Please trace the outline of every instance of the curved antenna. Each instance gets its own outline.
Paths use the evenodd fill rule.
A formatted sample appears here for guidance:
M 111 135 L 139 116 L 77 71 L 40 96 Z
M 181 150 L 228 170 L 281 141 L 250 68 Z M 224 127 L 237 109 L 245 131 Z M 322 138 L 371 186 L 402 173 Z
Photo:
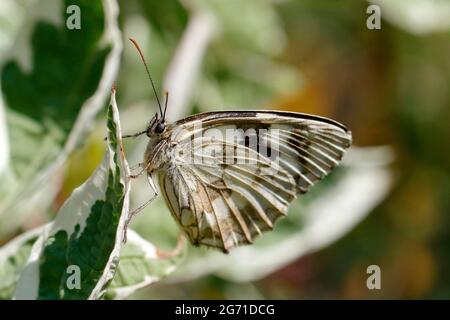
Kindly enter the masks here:
M 165 104 L 164 113 L 162 119 L 164 122 L 165 118 L 168 104 L 168 97 L 169 95 L 167 90 L 165 93 Z
M 159 108 L 161 115 L 162 117 L 163 115 L 162 109 L 159 98 L 156 91 L 149 69 L 142 52 L 137 42 L 134 38 L 130 37 L 129 39 L 133 44 L 136 48 L 142 60 L 144 65 L 149 79 L 155 95 Z

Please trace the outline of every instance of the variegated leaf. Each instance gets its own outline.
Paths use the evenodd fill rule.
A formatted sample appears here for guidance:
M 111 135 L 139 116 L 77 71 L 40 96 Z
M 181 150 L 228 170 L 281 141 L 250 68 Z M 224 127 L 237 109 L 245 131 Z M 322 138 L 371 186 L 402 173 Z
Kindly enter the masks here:
M 103 296 L 106 287 L 113 277 L 119 261 L 120 250 L 124 240 L 124 229 L 128 218 L 129 200 L 129 170 L 122 145 L 118 111 L 113 93 L 108 111 L 107 125 L 108 129 L 107 149 L 103 161 L 93 174 L 83 185 L 76 189 L 62 207 L 54 221 L 44 228 L 43 233 L 34 244 L 28 261 L 21 273 L 15 293 L 15 299 L 97 299 Z M 70 285 L 72 271 L 78 278 L 74 287 Z
M 39 0 L 23 2 L 20 17 L 23 24 L 12 37 L 15 41 L 11 49 L 1 57 L 0 137 L 0 170 L 8 180 L 0 185 L 0 235 L 10 234 L 32 214 L 44 214 L 58 190 L 59 174 L 68 156 L 84 139 L 89 129 L 93 126 L 96 114 L 103 107 L 118 69 L 122 43 L 117 25 L 118 7 L 115 0 L 93 1 L 82 0 L 75 2 L 81 12 L 81 30 L 71 30 L 66 27 L 67 9 L 73 2 L 66 0 Z M 6 121 L 2 114 L 2 108 L 5 112 Z

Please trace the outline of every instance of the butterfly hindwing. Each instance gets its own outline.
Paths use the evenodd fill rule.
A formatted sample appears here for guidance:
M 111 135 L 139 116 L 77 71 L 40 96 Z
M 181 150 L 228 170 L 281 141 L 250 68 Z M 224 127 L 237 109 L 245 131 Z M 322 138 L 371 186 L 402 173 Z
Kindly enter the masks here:
M 351 143 L 351 135 L 345 127 L 329 119 L 289 112 L 244 111 L 240 112 L 216 112 L 199 114 L 179 121 L 170 126 L 166 152 L 161 153 L 164 165 L 157 169 L 160 187 L 172 214 L 189 237 L 192 243 L 218 248 L 226 252 L 235 246 L 251 243 L 256 236 L 272 228 L 276 221 L 287 214 L 288 207 L 298 194 L 307 192 L 314 183 L 322 178 L 336 166 Z

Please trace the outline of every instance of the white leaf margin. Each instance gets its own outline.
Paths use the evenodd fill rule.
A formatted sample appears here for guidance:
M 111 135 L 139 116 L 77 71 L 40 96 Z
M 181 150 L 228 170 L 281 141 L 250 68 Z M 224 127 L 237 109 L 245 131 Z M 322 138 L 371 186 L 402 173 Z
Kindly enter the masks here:
M 106 291 L 106 286 L 113 278 L 120 259 L 120 251 L 125 241 L 127 222 L 130 218 L 129 208 L 130 204 L 130 191 L 131 187 L 130 170 L 128 163 L 125 156 L 122 138 L 122 132 L 120 124 L 119 114 L 115 96 L 116 91 L 113 88 L 110 103 L 112 107 L 114 120 L 117 127 L 116 136 L 118 143 L 118 150 L 114 151 L 118 153 L 121 167 L 121 181 L 124 185 L 124 201 L 121 215 L 118 226 L 118 230 L 116 233 L 116 237 L 115 244 L 103 274 L 89 297 L 89 300 L 98 299 L 102 297 Z
M 11 256 L 26 242 L 34 237 L 35 237 L 41 234 L 47 225 L 44 225 L 28 231 L 18 236 L 0 248 L 0 263 L 4 262 L 7 259 Z
M 14 299 L 27 300 L 36 299 L 38 295 L 39 285 L 39 263 L 41 255 L 45 246 L 46 240 L 60 230 L 65 230 L 69 236 L 73 233 L 77 224 L 80 224 L 80 234 L 86 225 L 86 221 L 93 205 L 99 199 L 104 199 L 106 190 L 108 185 L 108 176 L 110 168 L 115 168 L 113 157 L 117 153 L 121 168 L 121 181 L 124 186 L 124 201 L 116 235 L 115 244 L 104 270 L 103 274 L 91 293 L 88 299 L 99 299 L 105 292 L 106 285 L 112 280 L 119 261 L 121 248 L 124 242 L 126 221 L 129 219 L 130 171 L 124 152 L 122 142 L 119 115 L 115 98 L 115 90 L 113 90 L 110 103 L 113 113 L 113 119 L 116 125 L 117 150 L 112 150 L 109 142 L 105 156 L 102 162 L 89 179 L 74 191 L 60 209 L 57 216 L 53 222 L 45 226 L 41 235 L 34 244 L 28 260 L 22 271 L 19 279 L 17 283 Z

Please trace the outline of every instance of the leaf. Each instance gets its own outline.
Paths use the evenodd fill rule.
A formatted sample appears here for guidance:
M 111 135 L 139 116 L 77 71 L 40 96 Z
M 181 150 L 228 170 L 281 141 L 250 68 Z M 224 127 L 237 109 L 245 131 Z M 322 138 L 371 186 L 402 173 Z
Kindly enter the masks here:
M 44 227 L 40 227 L 22 234 L 0 249 L 0 300 L 12 299 L 16 284 L 23 267 L 26 263 L 32 248 L 33 244 L 42 232 Z
M 84 139 L 87 132 L 93 124 L 95 116 L 104 104 L 118 69 L 122 44 L 117 24 L 118 8 L 115 1 L 95 1 L 83 0 L 77 1 L 81 14 L 81 30 L 68 30 L 65 21 L 67 17 L 66 8 L 73 3 L 68 0 L 51 1 L 47 0 L 33 1 L 27 8 L 27 17 L 11 53 L 13 60 L 6 61 L 1 70 L 1 86 L 0 109 L 5 108 L 10 149 L 7 172 L 10 177 L 9 183 L 0 185 L 0 236 L 10 233 L 22 223 L 27 215 L 36 212 L 39 207 L 45 212 L 49 203 L 55 195 L 57 188 L 52 186 L 56 174 L 62 167 L 66 158 Z
M 106 296 L 110 299 L 123 299 L 128 297 L 136 291 L 162 279 L 174 271 L 179 264 L 184 259 L 185 249 L 184 243 L 168 254 L 164 254 L 159 250 L 150 242 L 141 237 L 138 233 L 130 229 L 127 233 L 127 241 L 120 253 L 120 261 L 114 278 L 108 287 Z M 33 244 L 38 238 L 46 226 L 42 226 L 27 232 L 19 236 L 0 249 L 0 299 L 4 300 L 12 298 L 20 274 L 30 255 Z
M 146 240 L 133 230 L 129 230 L 127 234 L 127 242 L 121 252 L 120 262 L 115 276 L 107 291 L 108 298 L 121 299 L 126 298 L 140 289 L 160 280 L 164 277 L 173 272 L 183 259 L 185 250 L 184 242 L 166 257 L 151 243 Z
M 391 183 L 391 174 L 386 166 L 391 160 L 391 152 L 382 148 L 364 148 L 360 150 L 353 147 L 344 158 L 345 167 L 338 168 L 318 185 L 291 205 L 288 217 L 280 221 L 272 232 L 266 234 L 252 245 L 235 249 L 228 255 L 210 251 L 194 254 L 190 252 L 190 259 L 180 267 L 170 280 L 172 282 L 192 280 L 208 274 L 214 274 L 231 281 L 246 282 L 258 280 L 308 254 L 326 247 L 342 237 L 367 216 L 375 206 L 381 202 L 388 193 Z
M 107 151 L 101 164 L 87 181 L 74 191 L 59 211 L 55 220 L 45 228 L 43 233 L 34 244 L 29 259 L 20 276 L 15 293 L 15 298 L 20 299 L 99 299 L 104 294 L 107 284 L 112 280 L 119 261 L 119 254 L 124 238 L 124 231 L 125 223 L 128 218 L 130 182 L 128 177 L 130 172 L 123 150 L 118 110 L 113 92 L 108 110 L 107 125 Z M 74 288 L 70 284 L 71 270 L 78 270 L 80 288 Z
M 5 111 L 2 103 L 0 103 L 0 177 L 3 178 L 4 173 L 9 165 L 8 161 L 9 163 L 10 148 L 8 138 L 6 123 Z

